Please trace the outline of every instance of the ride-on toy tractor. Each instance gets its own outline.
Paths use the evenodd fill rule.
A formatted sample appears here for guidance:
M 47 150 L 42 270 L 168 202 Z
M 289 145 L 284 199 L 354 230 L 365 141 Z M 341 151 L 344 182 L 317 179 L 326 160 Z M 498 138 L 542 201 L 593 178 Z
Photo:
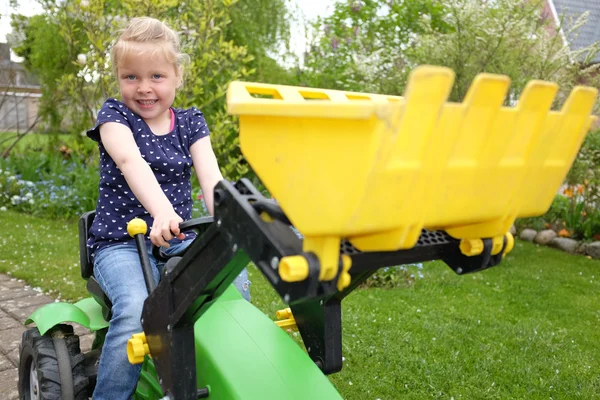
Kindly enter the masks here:
M 404 97 L 238 82 L 230 83 L 227 95 L 228 112 L 239 116 L 241 150 L 276 202 L 266 197 L 247 180 L 219 182 L 214 191 L 215 217 L 183 222 L 182 229 L 194 229 L 199 235 L 183 254 L 169 257 L 158 285 L 146 278 L 149 294 L 142 313 L 143 331 L 131 338 L 127 347 L 131 363 L 144 363 L 135 399 L 330 399 L 341 398 L 326 376 L 342 369 L 341 301 L 381 267 L 441 259 L 460 276 L 497 265 L 514 244 L 509 230 L 516 218 L 543 214 L 548 209 L 593 120 L 591 113 L 598 91 L 585 87 L 576 87 L 558 112 L 550 110 L 558 87 L 552 83 L 535 81 L 528 84 L 515 107 L 504 106 L 510 82 L 506 76 L 479 74 L 462 103 L 446 102 L 455 75 L 449 69 L 424 66 L 413 71 Z M 93 213 L 86 213 L 80 221 L 82 275 L 92 296 L 76 303 L 53 303 L 36 310 L 26 322 L 37 324 L 23 334 L 18 388 L 22 399 L 85 399 L 93 391 L 98 361 L 110 316 L 110 304 L 94 279 L 85 243 Z M 289 307 L 281 311 L 277 324 L 241 296 L 230 283 L 251 260 Z M 96 334 L 91 351 L 83 355 L 70 323 L 78 323 Z M 143 227 L 130 222 L 129 231 L 136 238 L 143 268 L 147 267 Z M 283 327 L 298 329 L 307 351 L 297 345 Z

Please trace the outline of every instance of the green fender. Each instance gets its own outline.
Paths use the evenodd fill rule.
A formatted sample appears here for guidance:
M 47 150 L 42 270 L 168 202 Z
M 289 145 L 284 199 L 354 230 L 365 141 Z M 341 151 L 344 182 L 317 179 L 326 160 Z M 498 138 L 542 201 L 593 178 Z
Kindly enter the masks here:
M 230 286 L 216 302 L 211 305 L 195 323 L 196 360 L 197 383 L 199 388 L 208 387 L 210 392 L 209 398 L 213 400 L 225 400 L 236 399 L 253 400 L 274 399 L 297 400 L 317 399 L 322 400 L 341 400 L 342 398 L 334 386 L 310 358 L 306 352 L 290 336 L 261 311 L 242 297 L 234 286 Z
M 81 325 L 93 332 L 105 328 L 109 326 L 108 322 L 103 318 L 101 306 L 92 297 L 81 300 L 75 304 L 61 302 L 49 303 L 35 310 L 25 322 L 25 325 L 35 323 L 42 336 L 51 328 L 59 324 L 67 322 L 73 322 Z
M 309 357 L 307 353 L 284 330 L 280 328 L 260 310 L 244 299 L 232 284 L 215 302 L 211 304 L 194 324 L 195 337 L 197 388 L 208 388 L 210 393 L 209 398 L 215 400 L 243 399 L 248 400 L 280 399 L 291 400 L 341 400 L 342 398 L 334 386 Z M 159 400 L 163 395 L 151 356 L 147 355 L 133 400 Z

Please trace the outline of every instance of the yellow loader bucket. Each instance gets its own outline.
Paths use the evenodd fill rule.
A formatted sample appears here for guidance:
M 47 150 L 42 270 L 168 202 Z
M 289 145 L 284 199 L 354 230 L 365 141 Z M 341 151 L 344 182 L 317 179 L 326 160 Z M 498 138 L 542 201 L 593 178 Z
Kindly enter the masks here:
M 423 66 L 412 71 L 404 97 L 232 81 L 227 92 L 228 113 L 239 115 L 241 152 L 291 221 L 304 236 L 303 251 L 314 251 L 321 263 L 321 280 L 331 280 L 337 275 L 340 239 L 346 238 L 360 251 L 388 251 L 411 248 L 416 244 L 422 229 L 443 229 L 458 240 L 503 237 L 517 217 L 541 215 L 546 212 L 567 173 L 594 118 L 591 114 L 598 90 L 588 87 L 576 87 L 559 111 L 552 111 L 551 106 L 558 88 L 553 82 L 533 81 L 528 84 L 514 108 L 503 106 L 511 80 L 501 75 L 479 74 L 462 103 L 446 102 L 454 80 L 454 71 L 441 67 Z

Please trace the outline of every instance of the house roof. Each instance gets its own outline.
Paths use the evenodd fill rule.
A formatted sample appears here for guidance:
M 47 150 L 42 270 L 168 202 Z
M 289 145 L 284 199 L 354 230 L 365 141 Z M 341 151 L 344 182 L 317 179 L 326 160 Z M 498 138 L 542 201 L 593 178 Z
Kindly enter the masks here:
M 549 0 L 553 5 L 559 20 L 563 14 L 572 18 L 573 22 L 586 11 L 589 11 L 588 22 L 578 30 L 579 36 L 574 38 L 566 37 L 572 49 L 579 49 L 590 45 L 600 40 L 600 1 L 582 0 Z M 600 54 L 594 58 L 592 62 L 596 63 L 600 63 Z M 569 28 L 569 22 L 565 17 L 565 27 Z

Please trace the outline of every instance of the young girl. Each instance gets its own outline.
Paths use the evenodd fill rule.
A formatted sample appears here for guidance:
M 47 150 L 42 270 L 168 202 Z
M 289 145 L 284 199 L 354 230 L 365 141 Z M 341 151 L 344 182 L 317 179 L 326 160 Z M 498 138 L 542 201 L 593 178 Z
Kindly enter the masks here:
M 121 100 L 108 99 L 99 112 L 96 126 L 87 133 L 89 137 L 98 142 L 101 162 L 99 193 L 95 218 L 90 230 L 89 244 L 94 264 L 94 276 L 113 304 L 112 317 L 103 348 L 93 399 L 110 400 L 130 398 L 136 388 L 141 366 L 129 364 L 127 357 L 127 342 L 131 335 L 142 331 L 140 319 L 147 292 L 135 243 L 127 233 L 127 222 L 136 217 L 144 219 L 150 228 L 149 238 L 154 245 L 167 247 L 167 253 L 180 251 L 192 241 L 179 230 L 179 223 L 191 217 L 192 203 L 190 178 L 193 165 L 200 184 L 208 211 L 213 215 L 213 189 L 222 178 L 210 141 L 208 128 L 202 113 L 194 107 L 184 110 L 171 107 L 177 90 L 182 84 L 183 66 L 187 56 L 180 52 L 177 34 L 160 21 L 146 17 L 132 19 L 111 50 L 111 57 L 119 84 Z M 245 298 L 249 300 L 247 271 L 243 271 L 234 282 Z M 149 254 L 155 280 L 159 281 L 161 265 Z

